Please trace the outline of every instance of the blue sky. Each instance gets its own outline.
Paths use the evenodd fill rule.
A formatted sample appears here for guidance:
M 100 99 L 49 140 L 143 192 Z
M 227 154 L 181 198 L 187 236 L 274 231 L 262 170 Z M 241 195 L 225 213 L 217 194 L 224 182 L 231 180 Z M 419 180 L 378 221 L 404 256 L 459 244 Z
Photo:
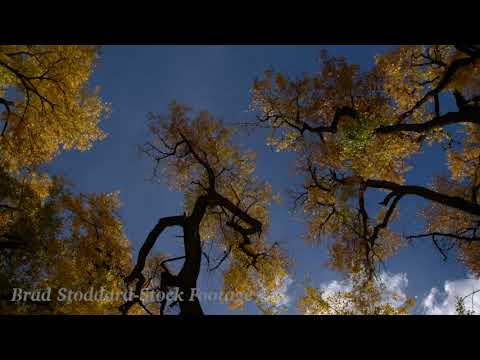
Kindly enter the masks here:
M 66 175 L 75 185 L 75 190 L 83 192 L 119 191 L 122 203 L 121 214 L 127 235 L 136 252 L 160 217 L 179 214 L 182 208 L 182 194 L 169 191 L 166 185 L 148 182 L 152 167 L 150 162 L 139 155 L 138 146 L 145 142 L 148 136 L 146 117 L 148 112 L 165 112 L 170 101 L 174 99 L 198 110 L 207 110 L 228 123 L 251 119 L 252 114 L 247 112 L 250 100 L 250 89 L 253 79 L 269 67 L 293 75 L 316 71 L 318 67 L 317 59 L 323 47 L 336 56 L 346 56 L 350 62 L 359 64 L 363 71 L 373 65 L 373 56 L 393 46 L 320 46 L 116 46 L 103 47 L 101 60 L 92 79 L 92 84 L 101 86 L 103 99 L 112 105 L 112 115 L 100 125 L 109 135 L 106 139 L 95 144 L 92 150 L 87 152 L 65 152 L 56 159 L 50 168 L 53 173 Z M 282 195 L 283 203 L 272 207 L 272 225 L 269 238 L 282 244 L 294 260 L 293 281 L 288 290 L 293 303 L 302 290 L 302 282 L 308 274 L 315 285 L 338 279 L 339 275 L 326 270 L 324 264 L 327 258 L 325 247 L 307 245 L 302 239 L 305 228 L 301 221 L 288 213 L 291 206 L 286 190 L 300 180 L 292 175 L 294 157 L 290 154 L 275 153 L 265 146 L 265 131 L 259 131 L 239 139 L 241 143 L 257 152 L 257 177 L 271 183 L 274 190 Z M 394 273 L 405 272 L 408 278 L 407 294 L 423 298 L 434 287 L 443 287 L 445 279 L 466 279 L 466 269 L 454 261 L 454 255 L 445 263 L 428 240 L 417 240 L 413 246 L 404 249 L 387 263 L 388 271 Z M 444 157 L 434 148 L 428 148 L 415 161 L 415 174 L 407 178 L 409 183 L 428 184 L 432 175 L 444 169 Z M 422 203 L 416 198 L 406 198 L 401 201 L 402 219 L 395 225 L 398 230 L 412 233 L 421 229 L 421 223 L 412 215 Z M 158 240 L 155 249 L 182 255 L 179 239 L 175 238 L 177 231 L 168 231 Z M 221 274 L 207 274 L 203 272 L 199 280 L 200 289 L 217 289 L 221 287 Z M 207 314 L 233 313 L 224 306 L 211 302 L 204 302 L 203 307 Z M 259 313 L 255 306 L 249 305 L 244 311 L 248 314 Z M 293 306 L 289 313 L 295 313 Z

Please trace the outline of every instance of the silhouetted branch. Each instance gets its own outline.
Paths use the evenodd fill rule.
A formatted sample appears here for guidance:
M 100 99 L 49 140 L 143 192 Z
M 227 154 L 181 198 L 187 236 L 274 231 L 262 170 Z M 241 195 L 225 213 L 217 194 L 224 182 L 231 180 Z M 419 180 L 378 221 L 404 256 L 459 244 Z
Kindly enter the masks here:
M 381 180 L 369 180 L 371 179 L 365 181 L 365 186 L 373 188 L 388 189 L 393 191 L 399 195 L 416 195 L 429 200 L 469 213 L 473 215 L 480 215 L 480 206 L 477 204 L 457 196 L 452 196 L 440 193 L 421 186 L 409 185 L 401 185 L 393 182 Z
M 222 264 L 230 254 L 232 249 L 232 246 L 229 246 L 228 250 L 226 250 L 223 256 L 217 264 L 213 268 L 209 269 L 209 271 L 213 271 L 220 267 Z
M 415 235 L 411 235 L 407 237 L 407 239 L 411 239 L 429 237 L 445 237 L 460 240 L 471 242 L 480 241 L 480 237 L 472 237 L 464 236 L 456 234 L 439 232 L 432 232 L 430 233 L 421 234 Z
M 441 116 L 438 116 L 433 119 L 423 123 L 416 124 L 412 123 L 406 124 L 400 124 L 385 126 L 381 126 L 375 130 L 376 133 L 383 134 L 388 134 L 403 131 L 422 133 L 433 129 L 452 124 L 461 123 L 471 123 L 480 124 L 480 109 L 472 108 L 467 108 L 458 112 L 449 112 Z
M 439 94 L 451 81 L 456 73 L 461 69 L 467 66 L 472 64 L 480 57 L 478 53 L 472 53 L 472 55 L 467 58 L 462 58 L 452 61 L 443 74 L 437 85 L 432 89 L 425 94 L 411 109 L 399 116 L 399 121 L 402 121 L 413 113 L 417 109 L 421 106 L 432 97 Z

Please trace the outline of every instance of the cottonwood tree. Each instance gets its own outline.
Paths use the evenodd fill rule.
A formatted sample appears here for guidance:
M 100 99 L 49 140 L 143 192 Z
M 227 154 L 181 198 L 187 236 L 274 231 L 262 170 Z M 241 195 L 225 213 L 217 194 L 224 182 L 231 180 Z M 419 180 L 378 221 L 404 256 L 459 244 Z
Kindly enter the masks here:
M 237 295 L 228 303 L 234 307 L 242 307 L 246 301 L 242 295 L 249 295 L 265 311 L 273 311 L 279 302 L 278 288 L 282 286 L 287 276 L 287 259 L 277 243 L 268 246 L 265 237 L 269 225 L 268 204 L 275 199 L 270 185 L 258 182 L 254 176 L 255 162 L 254 153 L 245 153 L 232 142 L 233 132 L 207 112 L 201 112 L 193 116 L 189 115 L 190 108 L 172 102 L 168 115 L 149 114 L 149 124 L 151 139 L 141 149 L 154 163 L 154 177 L 165 179 L 170 186 L 183 192 L 185 197 L 183 214 L 161 218 L 148 235 L 139 252 L 137 262 L 132 272 L 126 279 L 126 283 L 135 288 L 136 298 L 124 304 L 120 309 L 125 315 L 134 304 L 142 305 L 142 293 L 145 289 L 150 290 L 150 279 L 145 268 L 150 253 L 158 238 L 167 227 L 180 227 L 183 234 L 184 255 L 155 262 L 160 266 L 160 290 L 178 289 L 182 294 L 183 301 L 178 301 L 181 315 L 196 315 L 204 314 L 199 300 L 191 290 L 196 288 L 203 257 L 207 262 L 207 271 L 213 271 L 228 263 L 229 268 L 224 274 L 224 293 L 233 292 Z M 215 262 L 205 250 L 208 244 L 222 252 Z M 176 274 L 165 265 L 170 261 L 183 261 L 181 268 Z M 166 300 L 159 305 L 159 313 L 163 315 L 166 305 Z
M 0 185 L 0 271 L 3 312 L 76 313 L 102 313 L 116 311 L 121 302 L 81 303 L 13 304 L 9 301 L 14 287 L 30 290 L 43 286 L 55 289 L 62 287 L 84 291 L 90 287 L 105 286 L 108 290 L 123 289 L 123 278 L 131 268 L 130 249 L 117 214 L 118 204 L 117 194 L 74 194 L 63 179 L 50 177 L 43 167 L 62 151 L 71 149 L 88 150 L 94 142 L 103 138 L 104 134 L 98 125 L 109 106 L 100 99 L 97 89 L 89 89 L 88 82 L 99 55 L 99 48 L 94 46 L 32 45 L 1 45 L 0 50 Z
M 399 205 L 406 196 L 425 199 L 429 205 L 421 214 L 426 220 L 425 234 L 411 234 L 410 238 L 421 237 L 431 238 L 435 246 L 444 254 L 448 248 L 457 247 L 461 260 L 478 275 L 480 247 L 478 234 L 480 209 L 478 197 L 480 162 L 479 132 L 480 114 L 480 47 L 476 45 L 433 45 L 429 46 L 401 46 L 376 58 L 375 67 L 362 73 L 358 66 L 348 64 L 346 59 L 332 57 L 322 51 L 320 72 L 292 79 L 269 68 L 261 79 L 254 81 L 252 92 L 252 108 L 258 112 L 257 119 L 251 125 L 273 129 L 268 144 L 280 151 L 294 151 L 298 153 L 298 170 L 306 176 L 303 186 L 293 191 L 295 208 L 302 208 L 308 223 L 308 239 L 315 241 L 330 239 L 331 265 L 338 270 L 354 272 L 362 268 L 372 280 L 381 263 L 389 256 L 393 255 L 404 242 L 403 237 L 391 230 L 391 224 L 400 213 Z M 415 169 L 409 165 L 413 156 L 431 144 L 440 144 L 447 157 L 448 175 L 439 175 L 432 186 L 421 184 L 405 184 L 405 175 Z M 379 208 L 367 203 L 367 196 L 379 191 L 386 193 Z M 449 100 L 454 106 L 445 105 Z
M 119 205 L 117 193 L 82 194 L 74 195 L 60 178 L 53 178 L 47 183 L 39 184 L 32 181 L 26 184 L 2 183 L 2 195 L 8 197 L 10 203 L 16 203 L 15 210 L 7 213 L 2 213 L 0 219 L 0 234 L 6 241 L 1 244 L 0 257 L 2 304 L 2 313 L 79 314 L 118 314 L 118 306 L 123 303 L 123 298 L 115 298 L 96 301 L 70 301 L 59 299 L 60 289 L 87 294 L 91 287 L 97 292 L 104 288 L 105 294 L 120 293 L 124 290 L 123 279 L 132 268 L 131 248 L 117 213 Z M 21 301 L 11 302 L 14 287 L 28 291 L 51 288 L 51 301 L 45 302 Z
M 108 105 L 102 102 L 98 94 L 99 89 L 89 89 L 88 82 L 99 55 L 99 46 L 31 45 L 1 45 L 0 50 L 0 105 L 4 108 L 1 114 L 0 145 L 2 167 L 14 171 L 18 171 L 25 167 L 35 167 L 51 160 L 63 149 L 88 150 L 94 141 L 102 139 L 105 135 L 98 126 L 101 117 L 108 109 Z

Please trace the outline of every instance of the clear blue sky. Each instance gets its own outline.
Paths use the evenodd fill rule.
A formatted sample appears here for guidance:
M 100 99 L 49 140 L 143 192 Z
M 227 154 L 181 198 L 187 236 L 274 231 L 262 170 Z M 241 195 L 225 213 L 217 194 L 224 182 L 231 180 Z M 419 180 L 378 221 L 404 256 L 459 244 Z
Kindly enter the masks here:
M 105 46 L 91 83 L 101 85 L 103 99 L 111 103 L 113 111 L 109 119 L 100 126 L 110 135 L 106 140 L 96 143 L 90 152 L 68 152 L 61 154 L 51 166 L 51 172 L 65 174 L 75 185 L 75 190 L 83 192 L 119 191 L 122 203 L 121 214 L 127 235 L 136 253 L 147 235 L 160 217 L 175 215 L 181 212 L 182 194 L 170 192 L 164 184 L 155 184 L 147 181 L 151 173 L 151 163 L 138 155 L 137 147 L 147 139 L 146 116 L 148 112 L 166 112 L 168 103 L 173 99 L 191 106 L 196 110 L 207 110 L 227 123 L 247 120 L 253 115 L 248 112 L 251 82 L 269 66 L 293 76 L 319 69 L 316 60 L 322 48 L 337 56 L 346 56 L 350 62 L 359 64 L 364 71 L 373 65 L 373 56 L 392 46 L 255 46 Z M 326 259 L 326 248 L 308 245 L 301 239 L 306 227 L 288 212 L 291 206 L 286 190 L 299 180 L 292 175 L 291 169 L 294 159 L 293 155 L 274 153 L 265 146 L 265 132 L 259 131 L 239 140 L 247 147 L 257 151 L 257 173 L 259 178 L 269 181 L 284 200 L 282 204 L 272 208 L 272 225 L 269 236 L 272 242 L 279 241 L 294 259 L 293 275 L 294 281 L 288 291 L 293 300 L 301 293 L 303 280 L 308 273 L 316 286 L 340 276 L 327 270 L 323 265 Z M 421 298 L 434 286 L 441 287 L 446 279 L 465 278 L 466 270 L 451 258 L 445 263 L 428 240 L 418 240 L 413 247 L 408 247 L 386 264 L 390 273 L 406 272 L 409 280 L 407 294 Z M 434 149 L 426 149 L 425 153 L 417 158 L 414 175 L 408 177 L 408 183 L 428 184 L 432 175 L 444 168 L 444 158 Z M 411 233 L 422 229 L 413 214 L 422 203 L 416 197 L 401 200 L 402 218 L 395 228 Z M 163 234 L 155 249 L 183 255 L 175 230 Z M 200 288 L 217 289 L 221 287 L 221 274 L 202 274 L 198 284 Z M 232 313 L 225 306 L 205 301 L 203 308 L 207 314 Z M 256 306 L 247 306 L 245 313 L 258 314 Z

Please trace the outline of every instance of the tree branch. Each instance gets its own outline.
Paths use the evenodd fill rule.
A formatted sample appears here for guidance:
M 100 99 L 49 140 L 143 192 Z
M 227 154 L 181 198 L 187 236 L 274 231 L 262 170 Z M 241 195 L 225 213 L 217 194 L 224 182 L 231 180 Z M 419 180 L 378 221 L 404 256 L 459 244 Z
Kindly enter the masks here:
M 5 99 L 0 97 L 0 104 L 2 104 L 5 108 L 7 111 L 7 115 L 5 119 L 5 123 L 4 125 L 1 133 L 0 136 L 2 136 L 5 134 L 8 124 L 9 118 L 11 113 L 11 109 L 10 106 L 14 106 L 14 103 Z
M 185 221 L 185 216 L 175 216 L 169 217 L 161 218 L 156 225 L 148 235 L 146 239 L 139 252 L 136 265 L 129 276 L 125 280 L 127 284 L 131 283 L 134 279 L 139 277 L 144 268 L 146 260 L 149 254 L 157 239 L 165 228 L 172 226 L 183 226 Z
M 415 235 L 411 235 L 407 237 L 407 239 L 411 239 L 429 237 L 436 237 L 434 236 L 441 237 L 446 237 L 459 240 L 471 242 L 480 241 L 480 237 L 469 237 L 450 233 L 436 232 L 432 232 L 430 233 L 421 234 Z
M 416 195 L 428 200 L 466 212 L 473 215 L 480 215 L 480 206 L 472 202 L 457 196 L 452 196 L 440 193 L 420 186 L 410 185 L 401 185 L 393 182 L 381 180 L 369 180 L 371 179 L 365 181 L 365 186 L 373 188 L 388 189 L 393 191 L 399 195 Z
M 439 81 L 436 87 L 429 91 L 409 110 L 399 116 L 399 121 L 403 120 L 409 116 L 417 109 L 421 106 L 428 100 L 432 97 L 439 94 L 450 82 L 453 78 L 457 71 L 466 66 L 473 64 L 479 56 L 476 52 L 474 55 L 467 58 L 462 58 L 454 60 L 447 68 L 442 77 Z
M 420 133 L 436 128 L 452 124 L 461 123 L 471 123 L 480 124 L 480 110 L 473 108 L 466 108 L 458 112 L 449 112 L 441 116 L 435 118 L 424 123 L 416 124 L 408 123 L 410 124 L 400 124 L 385 126 L 381 126 L 375 130 L 376 133 L 385 134 L 389 134 L 401 131 L 404 131 Z
M 231 247 L 230 245 L 227 251 L 226 250 L 223 256 L 217 264 L 213 268 L 209 269 L 210 272 L 215 270 L 221 266 L 221 265 L 226 259 L 230 254 L 232 249 L 232 245 Z

